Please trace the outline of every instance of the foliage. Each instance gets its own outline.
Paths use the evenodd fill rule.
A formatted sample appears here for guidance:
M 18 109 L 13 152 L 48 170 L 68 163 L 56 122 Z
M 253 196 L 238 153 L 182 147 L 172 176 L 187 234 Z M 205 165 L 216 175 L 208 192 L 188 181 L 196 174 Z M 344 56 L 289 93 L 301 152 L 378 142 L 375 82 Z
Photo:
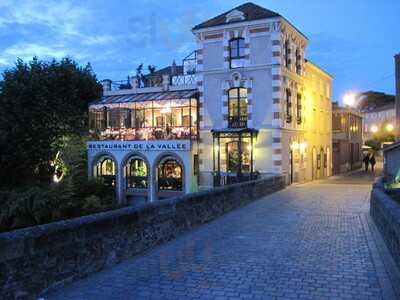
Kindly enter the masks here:
M 118 207 L 114 188 L 106 186 L 101 182 L 96 180 L 88 180 L 87 167 L 86 144 L 87 137 L 69 136 L 63 139 L 62 146 L 60 146 L 60 153 L 56 163 L 61 166 L 64 176 L 61 182 L 48 185 L 42 185 L 23 187 L 9 191 L 0 191 L 0 231 L 11 230 L 80 216 L 107 210 L 113 209 Z
M 365 145 L 371 147 L 373 151 L 379 151 L 381 148 L 381 142 L 377 139 L 372 139 L 367 141 L 366 140 Z
M 54 170 L 53 161 L 63 144 L 65 136 L 72 134 L 80 134 L 87 131 L 87 111 L 88 103 L 101 96 L 101 87 L 91 69 L 90 65 L 83 67 L 78 66 L 77 63 L 68 58 L 57 61 L 44 62 L 35 58 L 27 64 L 21 60 L 17 61 L 15 66 L 3 73 L 3 80 L 0 92 L 0 166 L 0 187 L 8 189 L 18 186 L 25 186 L 50 183 Z
M 383 142 L 394 142 L 395 140 L 395 139 L 394 135 L 390 134 L 375 134 L 373 139 L 366 141 L 365 144 L 366 145 L 372 148 L 372 150 L 377 151 L 381 150 Z
M 44 187 L 37 186 L 28 188 L 23 191 L 4 191 L 0 192 L 0 231 L 12 230 L 29 226 L 43 224 L 64 219 L 74 218 L 80 216 L 116 208 L 118 207 L 114 194 L 114 190 L 109 187 L 105 187 L 101 182 L 95 181 L 84 181 L 78 186 L 72 184 L 72 180 L 68 178 L 60 183 Z

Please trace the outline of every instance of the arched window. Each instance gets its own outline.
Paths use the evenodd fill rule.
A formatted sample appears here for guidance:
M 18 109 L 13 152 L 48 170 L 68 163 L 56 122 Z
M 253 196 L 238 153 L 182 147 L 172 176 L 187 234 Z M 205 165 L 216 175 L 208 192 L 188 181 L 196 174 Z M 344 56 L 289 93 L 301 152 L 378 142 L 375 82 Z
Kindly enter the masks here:
M 229 90 L 228 95 L 228 128 L 243 128 L 247 127 L 248 113 L 247 105 L 248 105 L 247 93 L 247 89 L 243 88 L 234 88 Z
M 158 190 L 183 191 L 183 170 L 181 165 L 176 159 L 172 158 L 168 158 L 160 163 L 158 167 Z
M 142 189 L 147 189 L 148 187 L 148 171 L 146 163 L 143 159 L 137 157 L 133 157 L 135 158 L 130 159 L 127 164 L 125 168 L 126 168 L 126 184 L 127 188 Z
M 244 67 L 245 51 L 245 42 L 244 38 L 235 38 L 230 40 L 229 44 L 230 64 L 230 68 L 237 68 Z
M 100 158 L 96 165 L 94 167 L 94 177 L 95 177 L 101 180 L 106 185 L 111 186 L 115 186 L 116 180 L 116 166 L 115 161 L 111 158 L 106 156 L 101 158 Z

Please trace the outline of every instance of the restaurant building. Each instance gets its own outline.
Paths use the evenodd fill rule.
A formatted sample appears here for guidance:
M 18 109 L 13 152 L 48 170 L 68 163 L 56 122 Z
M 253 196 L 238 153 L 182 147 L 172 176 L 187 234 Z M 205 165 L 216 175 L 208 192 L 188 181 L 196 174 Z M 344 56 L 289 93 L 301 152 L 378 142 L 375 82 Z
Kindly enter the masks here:
M 332 161 L 331 76 L 305 58 L 308 39 L 283 17 L 276 13 L 251 3 L 247 3 L 195 26 L 192 31 L 199 47 L 178 66 L 174 63 L 170 67 L 139 77 L 132 77 L 126 82 L 103 81 L 104 96 L 90 105 L 90 129 L 94 139 L 88 143 L 89 171 L 91 176 L 102 178 L 104 182 L 115 186 L 120 200 L 141 198 L 150 201 L 275 174 L 285 174 L 288 183 L 299 182 L 321 178 L 331 175 Z

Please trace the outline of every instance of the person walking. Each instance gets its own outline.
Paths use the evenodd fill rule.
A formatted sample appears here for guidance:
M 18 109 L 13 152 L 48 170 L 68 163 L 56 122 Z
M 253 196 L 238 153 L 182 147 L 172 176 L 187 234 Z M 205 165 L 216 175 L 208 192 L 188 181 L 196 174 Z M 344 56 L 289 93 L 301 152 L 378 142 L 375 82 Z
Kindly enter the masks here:
M 374 172 L 374 168 L 376 163 L 376 160 L 374 155 L 373 153 L 369 160 L 369 162 L 371 165 L 371 171 Z
M 368 153 L 364 158 L 363 160 L 365 168 L 365 171 L 368 172 L 370 159 L 370 154 Z

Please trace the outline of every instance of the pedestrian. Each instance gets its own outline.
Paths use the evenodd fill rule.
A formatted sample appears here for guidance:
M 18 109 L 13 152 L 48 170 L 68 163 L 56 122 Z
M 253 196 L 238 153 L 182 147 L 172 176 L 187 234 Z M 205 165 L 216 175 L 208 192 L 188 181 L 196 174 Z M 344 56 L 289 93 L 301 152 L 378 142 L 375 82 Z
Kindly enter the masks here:
M 373 153 L 369 160 L 369 162 L 371 165 L 371 171 L 374 172 L 374 168 L 376 163 L 376 160 L 374 155 Z
M 365 168 L 365 171 L 368 172 L 369 165 L 370 159 L 370 154 L 368 153 L 364 158 L 363 160 Z

